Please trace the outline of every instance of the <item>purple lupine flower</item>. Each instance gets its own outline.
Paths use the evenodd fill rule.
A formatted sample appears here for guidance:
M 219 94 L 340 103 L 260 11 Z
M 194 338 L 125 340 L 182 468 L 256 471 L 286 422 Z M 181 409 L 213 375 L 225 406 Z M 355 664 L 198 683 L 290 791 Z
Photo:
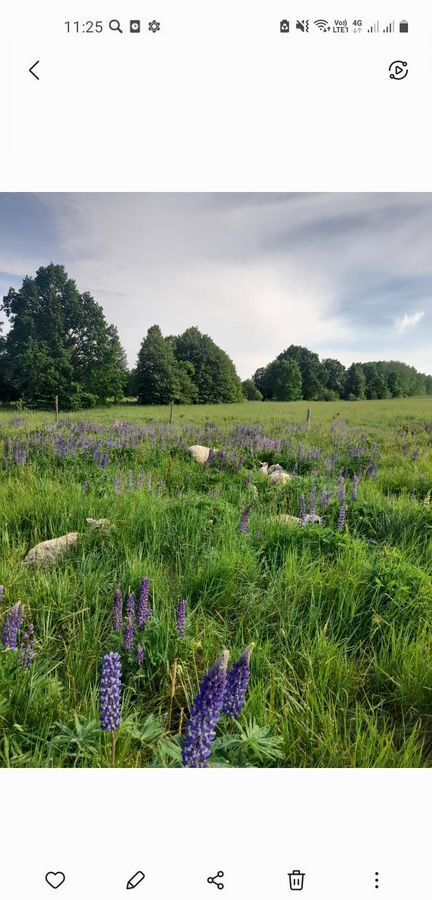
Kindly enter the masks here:
M 199 693 L 192 707 L 187 727 L 182 757 L 183 766 L 193 768 L 207 768 L 213 742 L 216 735 L 216 728 L 222 713 L 226 684 L 229 652 L 225 650 L 219 660 L 202 680 Z
M 344 477 L 342 474 L 339 479 L 338 496 L 339 501 L 343 504 L 345 501 L 346 495 L 345 482 Z
M 245 508 L 241 518 L 240 529 L 241 534 L 247 534 L 249 530 L 249 524 L 251 509 L 250 505 Z
M 177 634 L 179 638 L 184 638 L 186 634 L 186 603 L 185 599 L 181 599 L 178 606 L 177 613 Z
M 250 662 L 252 647 L 248 647 L 238 661 L 227 675 L 225 694 L 223 706 L 223 712 L 231 718 L 238 718 L 241 714 L 244 707 L 250 676 Z
M 360 475 L 356 473 L 353 477 L 353 482 L 352 499 L 355 503 L 358 499 L 358 491 L 360 479 Z
M 7 614 L 4 629 L 4 635 L 3 639 L 5 647 L 13 650 L 17 649 L 19 631 L 21 630 L 24 620 L 24 614 L 22 606 L 18 601 Z
M 126 651 L 132 651 L 135 643 L 135 597 L 132 593 L 127 599 L 126 622 L 124 640 L 124 647 Z
M 305 526 L 307 521 L 306 516 L 306 504 L 305 497 L 302 493 L 300 500 L 300 515 L 299 517 L 301 526 Z
M 316 517 L 317 503 L 317 488 L 313 487 L 311 494 L 310 503 L 310 521 L 313 523 Z
M 322 505 L 327 506 L 329 505 L 330 497 L 326 487 L 323 487 L 321 493 L 320 501 Z
M 347 519 L 347 515 L 348 507 L 344 502 L 340 508 L 338 520 L 338 524 L 337 526 L 338 530 L 342 532 L 346 530 Z
M 137 658 L 138 664 L 141 668 L 144 664 L 145 658 L 145 651 L 143 646 L 138 644 L 137 649 Z
M 140 628 L 144 628 L 151 617 L 152 613 L 149 606 L 149 598 L 150 582 L 149 578 L 146 578 L 141 581 L 138 599 L 138 606 L 137 623 Z
M 4 597 L 4 586 L 2 585 L 0 585 L 0 610 L 1 608 L 3 603 Z
M 121 680 L 122 672 L 122 667 L 120 654 L 116 652 L 112 652 L 105 655 L 103 659 L 100 689 L 100 717 L 102 730 L 106 732 L 112 733 L 118 730 L 121 724 L 122 690 Z
M 23 669 L 30 669 L 34 660 L 34 646 L 35 642 L 34 633 L 34 627 L 31 623 L 22 638 L 21 653 L 21 665 Z
M 113 611 L 113 623 L 114 631 L 118 633 L 122 631 L 123 627 L 123 596 L 122 591 L 118 588 L 115 593 Z
M 83 491 L 84 493 L 88 493 L 89 491 L 89 486 L 88 482 L 84 482 L 82 486 Z

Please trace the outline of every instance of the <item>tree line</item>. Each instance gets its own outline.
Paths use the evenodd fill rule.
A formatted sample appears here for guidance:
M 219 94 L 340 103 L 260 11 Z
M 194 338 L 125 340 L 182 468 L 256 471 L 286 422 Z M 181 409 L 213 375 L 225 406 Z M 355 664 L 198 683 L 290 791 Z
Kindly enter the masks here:
M 347 369 L 338 359 L 328 358 L 321 360 L 317 354 L 302 346 L 291 345 L 266 366 L 257 370 L 252 378 L 243 383 L 244 392 L 248 399 L 257 399 L 287 401 L 298 400 L 330 400 L 343 399 L 347 400 L 384 399 L 432 394 L 432 376 L 419 373 L 415 368 L 399 361 L 383 361 L 359 363 L 354 362 Z
M 25 277 L 20 289 L 11 288 L 3 299 L 2 310 L 10 326 L 7 335 L 0 335 L 0 402 L 21 401 L 29 407 L 52 407 L 57 394 L 62 409 L 77 409 L 122 399 L 125 395 L 136 398 L 141 404 L 194 403 L 228 403 L 244 400 L 296 400 L 369 399 L 432 394 L 432 376 L 421 375 L 414 368 L 399 362 L 354 363 L 347 370 L 337 359 L 322 359 L 306 348 L 292 345 L 266 366 L 257 370 L 252 378 L 241 382 L 232 359 L 207 335 L 201 333 L 197 327 L 190 327 L 181 335 L 164 337 L 158 325 L 151 325 L 141 343 L 136 366 L 130 370 L 115 326 L 107 322 L 102 308 L 88 292 L 81 293 L 62 265 L 51 264 L 39 269 L 34 277 Z

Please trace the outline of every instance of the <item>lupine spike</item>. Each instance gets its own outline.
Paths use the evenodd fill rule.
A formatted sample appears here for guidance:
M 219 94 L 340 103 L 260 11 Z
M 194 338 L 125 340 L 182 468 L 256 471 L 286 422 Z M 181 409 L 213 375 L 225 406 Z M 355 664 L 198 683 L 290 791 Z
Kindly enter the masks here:
M 207 768 L 213 742 L 216 735 L 216 728 L 221 716 L 225 693 L 229 652 L 225 650 L 219 660 L 202 680 L 199 693 L 193 705 L 187 727 L 182 757 L 183 767 L 200 768 Z
M 300 517 L 299 515 L 301 525 L 304 526 L 306 525 L 306 502 L 305 497 L 302 493 L 300 500 Z
M 348 508 L 346 504 L 343 504 L 340 509 L 338 520 L 338 524 L 337 526 L 338 530 L 342 532 L 346 530 L 347 520 L 347 512 Z
M 353 477 L 353 482 L 352 499 L 355 503 L 358 499 L 358 492 L 360 479 L 360 475 L 356 473 Z
M 135 639 L 135 595 L 130 594 L 127 601 L 127 611 L 125 632 L 124 641 L 124 646 L 126 651 L 130 651 L 133 650 Z
M 177 611 L 177 634 L 179 638 L 184 638 L 186 634 L 186 603 L 185 599 L 181 599 Z
M 138 599 L 138 606 L 137 623 L 140 628 L 144 628 L 151 617 L 151 613 L 149 605 L 150 578 L 144 578 L 141 582 Z
M 21 650 L 21 665 L 23 669 L 30 669 L 34 660 L 34 647 L 35 641 L 33 624 L 30 624 L 27 630 L 23 636 Z
M 115 593 L 113 615 L 113 624 L 115 632 L 121 632 L 123 628 L 123 595 L 121 590 L 117 589 Z
M 144 664 L 145 658 L 145 651 L 143 646 L 138 644 L 137 649 L 137 658 L 138 664 L 141 668 Z
M 345 502 L 346 493 L 345 482 L 343 475 L 341 475 L 339 479 L 338 498 L 341 503 Z
M 245 703 L 250 677 L 250 662 L 253 645 L 247 648 L 238 661 L 232 668 L 227 677 L 225 694 L 223 706 L 223 712 L 232 719 L 237 718 L 242 714 Z
M 100 711 L 101 727 L 103 731 L 110 733 L 116 732 L 121 727 L 122 703 L 122 686 L 121 682 L 122 672 L 122 667 L 120 654 L 116 652 L 112 652 L 104 656 L 102 666 L 102 672 L 100 688 Z
M 24 614 L 22 606 L 18 601 L 7 614 L 4 629 L 4 638 L 3 638 L 5 647 L 12 650 L 16 650 L 18 643 L 18 636 L 24 621 Z
M 314 486 L 311 493 L 310 504 L 310 519 L 313 523 L 316 517 L 317 505 L 317 490 L 316 486 Z
M 249 525 L 251 509 L 250 505 L 245 508 L 241 518 L 240 528 L 241 534 L 247 534 L 249 530 Z

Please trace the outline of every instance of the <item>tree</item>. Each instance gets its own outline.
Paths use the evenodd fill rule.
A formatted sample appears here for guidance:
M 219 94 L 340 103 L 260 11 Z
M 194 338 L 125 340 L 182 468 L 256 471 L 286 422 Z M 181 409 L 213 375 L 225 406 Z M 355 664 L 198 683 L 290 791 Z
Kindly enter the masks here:
M 300 370 L 302 382 L 302 393 L 303 399 L 309 400 L 318 399 L 323 385 L 323 376 L 319 355 L 301 346 L 291 345 L 276 358 L 280 360 L 289 359 L 295 361 L 298 365 Z
M 265 399 L 279 401 L 293 401 L 302 399 L 302 382 L 300 369 L 297 363 L 291 359 L 276 359 L 268 366 L 262 379 Z
M 175 356 L 178 362 L 186 362 L 192 364 L 193 370 L 191 377 L 197 390 L 199 403 L 227 403 L 242 400 L 242 387 L 233 362 L 227 354 L 215 344 L 209 336 L 201 333 L 197 327 L 191 327 L 178 337 L 169 339 L 173 342 Z
M 360 400 L 365 398 L 366 378 L 362 368 L 361 364 L 353 363 L 348 369 L 346 374 L 344 395 L 345 399 L 351 400 L 353 399 Z
M 242 382 L 242 386 L 243 394 L 246 400 L 251 401 L 259 401 L 263 399 L 263 396 L 253 379 L 249 378 Z
M 194 368 L 192 363 L 181 361 L 176 363 L 177 382 L 178 386 L 176 398 L 175 397 L 177 403 L 193 404 L 197 403 L 199 398 L 198 390 L 194 382 Z
M 149 328 L 146 336 L 142 342 L 138 357 L 136 369 L 136 383 L 138 402 L 146 405 L 171 403 L 179 396 L 179 385 L 176 360 L 170 343 L 164 340 L 159 325 L 154 325 Z
M 321 368 L 324 388 L 332 392 L 339 397 L 343 395 L 346 371 L 346 370 L 342 363 L 336 359 L 330 358 L 325 358 L 321 364 Z
M 116 329 L 108 325 L 102 309 L 88 293 L 80 294 L 74 281 L 69 278 L 63 266 L 51 264 L 39 269 L 34 278 L 26 277 L 19 292 L 12 287 L 3 300 L 3 307 L 11 327 L 6 339 L 3 366 L 6 379 L 26 403 L 53 404 L 54 396 L 58 393 L 61 407 L 72 408 L 103 402 L 113 396 L 120 398 L 125 376 L 125 360 Z

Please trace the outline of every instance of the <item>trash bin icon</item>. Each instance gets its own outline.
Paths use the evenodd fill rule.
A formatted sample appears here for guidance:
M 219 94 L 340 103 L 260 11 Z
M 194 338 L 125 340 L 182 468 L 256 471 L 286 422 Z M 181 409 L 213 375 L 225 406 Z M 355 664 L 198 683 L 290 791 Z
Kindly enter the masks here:
M 293 870 L 293 872 L 288 873 L 290 886 L 290 890 L 294 891 L 297 890 L 303 890 L 304 884 L 305 873 L 301 873 L 300 870 Z

